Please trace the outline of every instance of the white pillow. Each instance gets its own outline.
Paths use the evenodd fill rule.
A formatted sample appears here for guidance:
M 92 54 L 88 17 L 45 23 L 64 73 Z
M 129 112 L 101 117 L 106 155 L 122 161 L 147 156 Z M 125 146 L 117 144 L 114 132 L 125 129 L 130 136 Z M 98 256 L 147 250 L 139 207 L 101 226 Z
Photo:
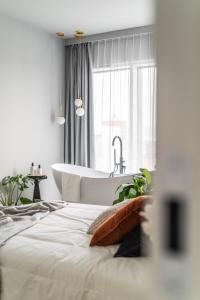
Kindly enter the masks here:
M 103 223 L 110 217 L 119 209 L 127 204 L 129 202 L 134 200 L 132 199 L 126 199 L 128 200 L 124 200 L 124 201 L 110 207 L 101 213 L 92 223 L 89 228 L 87 232 L 89 234 L 94 234 L 94 233 L 99 226 Z

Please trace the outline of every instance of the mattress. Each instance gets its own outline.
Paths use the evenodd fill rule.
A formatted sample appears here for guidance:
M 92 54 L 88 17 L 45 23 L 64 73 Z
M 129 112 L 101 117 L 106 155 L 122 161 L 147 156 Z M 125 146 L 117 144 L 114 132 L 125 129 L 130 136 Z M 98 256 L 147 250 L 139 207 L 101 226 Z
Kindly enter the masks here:
M 97 215 L 107 207 L 74 203 L 67 206 L 67 207 L 52 213 L 31 228 L 27 229 L 11 239 L 0 250 L 2 293 L 1 300 L 142 300 L 146 300 L 148 281 L 149 275 L 150 263 L 147 258 L 112 258 L 118 246 L 100 247 L 89 247 L 91 236 L 87 234 L 88 227 Z

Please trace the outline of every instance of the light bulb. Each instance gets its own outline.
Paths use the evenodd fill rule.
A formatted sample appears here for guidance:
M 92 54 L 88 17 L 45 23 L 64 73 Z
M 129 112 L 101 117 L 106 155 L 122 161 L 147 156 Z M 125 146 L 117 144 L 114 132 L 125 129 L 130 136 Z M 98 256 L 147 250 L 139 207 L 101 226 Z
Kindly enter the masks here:
M 76 109 L 76 112 L 77 116 L 82 117 L 83 116 L 85 112 L 83 108 L 81 107 L 80 107 Z
M 61 116 L 58 116 L 57 118 L 57 122 L 59 125 L 63 125 L 65 122 L 65 118 Z
M 77 107 L 81 107 L 83 103 L 82 99 L 80 98 L 79 98 L 75 99 L 74 103 L 75 101 L 75 106 Z

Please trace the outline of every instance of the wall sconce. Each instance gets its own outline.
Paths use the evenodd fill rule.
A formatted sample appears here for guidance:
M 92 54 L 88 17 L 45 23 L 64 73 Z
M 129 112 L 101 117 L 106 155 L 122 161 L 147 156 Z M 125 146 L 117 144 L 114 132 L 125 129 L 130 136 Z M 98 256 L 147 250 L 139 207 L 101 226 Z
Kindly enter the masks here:
M 66 124 L 65 123 L 64 111 L 63 106 L 62 99 L 60 95 L 59 104 L 59 108 L 58 113 L 56 119 L 57 124 L 62 125 Z
M 78 117 L 81 117 L 85 114 L 85 110 L 84 110 L 82 97 L 80 95 L 81 83 L 82 77 L 81 79 L 82 74 L 81 73 L 81 69 L 77 72 L 77 84 L 78 90 L 77 97 L 74 101 L 76 114 Z M 78 51 L 78 66 L 81 68 L 81 52 L 80 54 L 81 49 L 79 46 Z M 81 31 L 77 31 L 76 34 L 77 34 L 76 37 L 81 36 L 83 36 L 84 33 Z
M 56 119 L 57 123 L 60 125 L 64 125 L 65 123 L 65 118 L 62 116 L 58 116 Z
M 75 102 L 76 110 L 76 115 L 80 117 L 81 117 L 83 116 L 85 112 L 83 106 L 83 102 L 81 98 L 80 97 L 76 99 L 75 98 L 74 104 Z
M 84 108 L 80 107 L 81 108 L 77 108 L 76 111 L 77 116 L 82 117 L 84 114 L 85 113 Z

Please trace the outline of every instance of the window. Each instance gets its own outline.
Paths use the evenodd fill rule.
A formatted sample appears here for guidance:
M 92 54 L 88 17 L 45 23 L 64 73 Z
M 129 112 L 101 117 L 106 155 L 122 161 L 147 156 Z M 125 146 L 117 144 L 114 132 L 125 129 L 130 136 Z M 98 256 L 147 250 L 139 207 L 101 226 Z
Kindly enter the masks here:
M 137 172 L 140 167 L 145 167 L 150 169 L 154 169 L 155 165 L 156 124 L 156 69 L 153 64 L 141 65 L 130 64 L 130 65 L 121 66 L 116 68 L 101 68 L 94 69 L 94 97 L 95 153 L 96 169 L 110 172 L 114 169 L 112 140 L 114 136 L 118 135 L 122 138 L 123 144 L 123 155 L 127 168 L 127 172 Z M 117 153 L 117 158 L 119 157 L 119 153 Z M 120 147 L 116 146 L 117 150 Z

